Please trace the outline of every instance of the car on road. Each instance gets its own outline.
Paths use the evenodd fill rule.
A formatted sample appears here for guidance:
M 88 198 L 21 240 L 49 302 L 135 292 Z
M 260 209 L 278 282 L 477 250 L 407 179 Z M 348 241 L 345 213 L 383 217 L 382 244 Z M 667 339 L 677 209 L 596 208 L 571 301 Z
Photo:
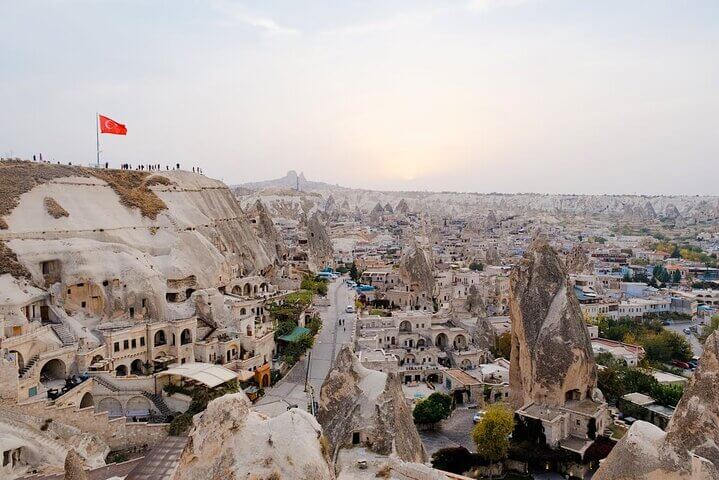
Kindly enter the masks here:
M 684 333 L 688 335 L 690 335 L 692 332 L 690 328 L 684 328 L 683 330 L 683 334 Z
M 475 413 L 472 419 L 474 424 L 476 424 L 482 419 L 485 414 L 485 412 L 483 411 L 477 411 L 479 412 Z
M 675 366 L 684 369 L 691 369 L 691 365 L 686 362 L 685 362 L 678 360 L 673 360 L 672 363 Z
M 348 313 L 355 313 L 355 311 L 354 306 L 350 305 L 349 305 L 345 308 L 345 312 Z

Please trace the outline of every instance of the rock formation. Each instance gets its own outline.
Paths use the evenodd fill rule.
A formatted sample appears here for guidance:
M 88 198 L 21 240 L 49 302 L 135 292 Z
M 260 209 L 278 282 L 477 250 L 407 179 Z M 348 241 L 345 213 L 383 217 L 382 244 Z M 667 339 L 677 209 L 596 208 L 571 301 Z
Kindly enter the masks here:
M 652 219 L 652 220 L 657 218 L 657 214 L 651 202 L 647 201 L 644 205 L 643 210 L 644 210 L 644 214 L 647 219 Z
M 409 212 L 409 206 L 407 202 L 403 197 L 398 203 L 395 208 L 396 212 L 405 214 Z
M 496 345 L 496 335 L 494 329 L 486 317 L 478 317 L 475 325 L 471 332 L 473 344 L 479 348 L 487 350 L 492 350 Z
M 719 479 L 719 388 L 719 333 L 715 332 L 706 340 L 703 356 L 679 403 L 665 432 L 651 423 L 640 421 L 634 423 L 627 434 L 620 440 L 594 476 L 594 480 L 714 480 Z
M 130 200 L 143 204 L 145 198 L 153 205 L 161 203 L 163 208 L 152 210 L 145 215 L 140 207 L 130 207 L 118 192 L 125 192 L 120 184 L 124 170 L 103 170 L 103 178 L 85 173 L 86 169 L 56 171 L 52 165 L 35 164 L 35 168 L 42 174 L 45 168 L 51 168 L 52 182 L 33 184 L 15 198 L 17 206 L 4 216 L 9 228 L 0 232 L 0 236 L 7 234 L 9 239 L 0 246 L 0 272 L 23 275 L 23 269 L 36 285 L 47 288 L 59 280 L 66 285 L 84 284 L 97 300 L 92 312 L 110 318 L 119 316 L 130 307 L 154 318 L 165 318 L 165 296 L 170 283 L 194 276 L 193 289 L 209 288 L 229 281 L 237 265 L 245 275 L 264 269 L 276 261 L 276 252 L 267 251 L 228 188 L 218 181 L 184 171 L 162 172 L 164 181 L 155 184 L 150 176 L 144 180 L 145 197 L 126 192 Z M 45 197 L 52 197 L 70 215 L 54 218 L 46 212 Z M 41 271 L 48 262 L 56 266 L 57 276 L 48 276 Z M 3 175 L 10 174 L 23 166 L 2 163 Z M 59 301 L 72 313 L 64 292 L 60 292 Z
M 307 238 L 310 258 L 314 265 L 318 269 L 332 263 L 333 253 L 333 246 L 325 225 L 320 219 L 319 214 L 315 213 L 309 219 L 307 223 Z
M 588 257 L 580 245 L 575 245 L 574 247 L 567 256 L 566 260 L 567 272 L 575 274 L 590 273 L 592 272 L 592 264 Z
M 317 417 L 331 446 L 333 455 L 341 448 L 353 446 L 353 433 L 358 432 L 361 445 L 379 454 L 386 455 L 394 453 L 403 460 L 411 462 L 425 462 L 425 453 L 421 440 L 414 424 L 411 412 L 405 401 L 399 378 L 395 375 L 368 369 L 362 365 L 349 347 L 345 346 L 338 354 L 335 365 L 326 378 L 320 393 L 320 407 Z
M 510 386 L 513 404 L 518 407 L 534 402 L 549 406 L 559 406 L 564 405 L 567 392 L 575 392 L 581 398 L 591 398 L 597 382 L 595 365 L 590 340 L 578 301 L 573 292 L 563 264 L 557 254 L 543 236 L 539 236 L 510 276 L 511 353 Z
M 88 476 L 84 469 L 84 466 L 82 460 L 73 449 L 70 449 L 66 456 L 64 464 L 64 480 L 88 480 Z
M 491 245 L 486 248 L 485 254 L 485 264 L 492 266 L 497 265 L 501 265 L 501 258 L 495 245 Z
M 428 301 L 432 298 L 435 284 L 432 263 L 428 253 L 420 246 L 414 245 L 405 252 L 400 259 L 399 272 L 401 278 L 405 284 L 416 287 L 419 292 L 424 292 Z
M 262 202 L 258 199 L 255 205 L 256 217 L 256 225 L 258 237 L 263 243 L 267 251 L 271 252 L 276 262 L 280 261 L 287 252 L 287 248 Z
M 670 219 L 675 219 L 680 217 L 681 215 L 678 209 L 675 204 L 671 203 L 670 203 L 666 205 L 665 210 L 665 217 L 669 218 Z
M 269 418 L 250 409 L 251 404 L 243 392 L 223 396 L 210 402 L 206 410 L 194 417 L 194 427 L 189 436 L 189 441 L 180 458 L 180 464 L 171 480 L 280 479 L 326 480 L 335 478 L 324 444 L 321 427 L 311 415 L 299 409 L 292 409 L 274 418 Z

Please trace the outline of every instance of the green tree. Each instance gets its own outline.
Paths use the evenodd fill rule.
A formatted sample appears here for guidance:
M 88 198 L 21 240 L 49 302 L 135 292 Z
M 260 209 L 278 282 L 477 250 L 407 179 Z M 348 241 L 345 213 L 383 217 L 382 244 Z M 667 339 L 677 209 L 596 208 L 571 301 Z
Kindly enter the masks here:
M 472 437 L 477 449 L 477 453 L 490 462 L 490 480 L 492 475 L 491 470 L 492 464 L 503 459 L 507 456 L 509 445 L 509 437 L 514 428 L 514 415 L 512 411 L 501 403 L 497 403 L 489 406 L 481 420 L 477 423 L 472 432 Z
M 413 411 L 413 416 L 415 423 L 422 424 L 434 424 L 444 419 L 448 418 L 451 413 L 452 401 L 450 396 L 439 392 L 435 392 L 425 399 L 418 402 Z
M 349 270 L 349 274 L 351 279 L 356 282 L 359 283 L 360 278 L 361 274 L 359 272 L 355 263 L 356 262 L 352 262 L 352 263 Z
M 703 327 L 700 338 L 703 343 L 715 330 L 719 329 L 719 315 L 714 315 L 711 319 L 708 324 Z
M 678 270 L 674 270 L 672 274 L 672 283 L 674 283 L 676 284 L 681 282 L 681 272 Z
M 470 263 L 469 268 L 474 271 L 483 271 L 484 267 L 483 263 L 477 261 L 473 261 L 475 262 Z
M 511 334 L 508 332 L 506 332 L 501 335 L 497 337 L 495 350 L 496 356 L 504 358 L 508 360 L 510 359 L 511 351 Z

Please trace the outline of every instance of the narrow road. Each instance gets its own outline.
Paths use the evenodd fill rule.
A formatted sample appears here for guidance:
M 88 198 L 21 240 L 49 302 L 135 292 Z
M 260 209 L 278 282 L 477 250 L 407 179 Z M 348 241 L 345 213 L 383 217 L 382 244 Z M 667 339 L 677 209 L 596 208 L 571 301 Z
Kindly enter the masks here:
M 328 297 L 331 305 L 324 307 L 319 307 L 323 325 L 315 340 L 311 353 L 306 355 L 292 368 L 288 374 L 275 385 L 265 391 L 265 396 L 254 405 L 256 410 L 273 417 L 282 414 L 290 405 L 305 409 L 310 405 L 310 398 L 313 393 L 315 401 L 319 401 L 320 388 L 336 357 L 342 345 L 352 343 L 352 331 L 354 327 L 354 314 L 345 313 L 346 305 L 354 305 L 354 291 L 347 287 L 341 278 L 331 282 L 328 286 Z M 346 320 L 346 325 L 338 325 L 339 319 Z M 304 387 L 307 379 L 307 388 Z

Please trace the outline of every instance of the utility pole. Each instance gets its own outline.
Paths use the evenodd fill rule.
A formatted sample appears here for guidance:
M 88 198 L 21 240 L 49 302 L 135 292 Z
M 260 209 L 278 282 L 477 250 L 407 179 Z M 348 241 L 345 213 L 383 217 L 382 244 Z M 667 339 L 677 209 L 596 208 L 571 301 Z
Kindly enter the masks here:
M 100 154 L 99 133 L 99 117 L 97 111 L 95 115 L 96 137 L 96 167 L 99 168 L 100 164 Z

